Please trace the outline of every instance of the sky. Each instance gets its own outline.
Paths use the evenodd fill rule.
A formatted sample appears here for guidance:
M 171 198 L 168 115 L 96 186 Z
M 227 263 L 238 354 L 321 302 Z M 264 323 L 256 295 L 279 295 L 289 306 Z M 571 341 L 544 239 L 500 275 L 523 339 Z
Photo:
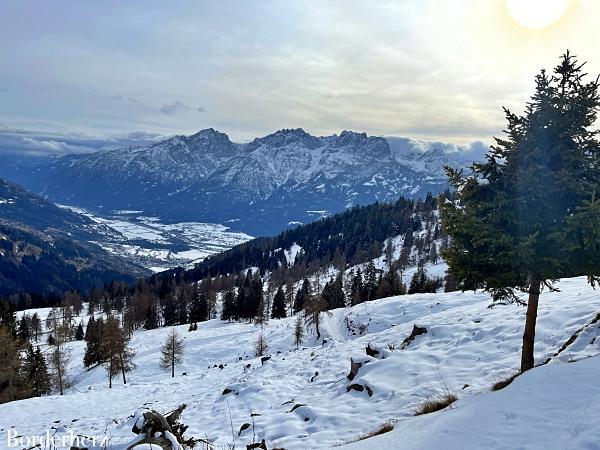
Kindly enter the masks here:
M 600 73 L 600 52 L 596 35 L 600 25 L 600 0 L 545 0 L 560 6 L 538 6 L 543 0 L 421 0 L 334 1 L 270 0 L 259 1 L 133 0 L 2 0 L 0 7 L 0 133 L 17 141 L 42 135 L 50 151 L 70 151 L 60 145 L 79 145 L 80 141 L 190 134 L 210 126 L 228 134 L 233 141 L 244 142 L 282 128 L 302 128 L 314 135 L 329 135 L 346 129 L 384 136 L 400 136 L 462 144 L 491 141 L 504 127 L 503 105 L 520 113 L 532 92 L 534 76 L 543 68 L 552 69 L 566 48 L 588 62 L 590 74 Z M 560 18 L 545 27 L 535 21 L 554 8 L 562 8 Z

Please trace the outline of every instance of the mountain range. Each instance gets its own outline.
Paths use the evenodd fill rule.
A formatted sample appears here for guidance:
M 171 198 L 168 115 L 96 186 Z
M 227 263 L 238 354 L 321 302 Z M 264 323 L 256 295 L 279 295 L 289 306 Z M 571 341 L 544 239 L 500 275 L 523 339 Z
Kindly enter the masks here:
M 348 131 L 324 137 L 313 136 L 301 129 L 285 129 L 243 144 L 232 142 L 227 135 L 211 128 L 189 136 L 176 136 L 150 145 L 100 151 L 90 154 L 74 154 L 52 159 L 46 166 L 35 166 L 35 172 L 26 182 L 34 190 L 55 202 L 87 208 L 99 212 L 133 209 L 172 222 L 193 221 L 222 223 L 253 235 L 271 235 L 291 226 L 312 221 L 354 205 L 396 200 L 400 196 L 411 198 L 424 197 L 427 192 L 438 193 L 447 188 L 443 165 L 462 166 L 464 162 L 437 147 L 423 152 L 400 152 L 393 149 L 385 138 Z

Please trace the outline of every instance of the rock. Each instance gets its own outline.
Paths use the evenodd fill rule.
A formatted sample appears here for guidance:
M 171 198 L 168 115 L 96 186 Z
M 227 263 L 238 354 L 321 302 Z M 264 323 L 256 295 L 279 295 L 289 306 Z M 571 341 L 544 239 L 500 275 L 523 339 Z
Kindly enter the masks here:
M 351 365 L 350 372 L 347 376 L 348 380 L 353 380 L 356 376 L 359 370 L 366 362 L 367 361 L 357 361 L 353 359 L 355 358 L 351 358 Z
M 348 386 L 347 387 L 347 392 L 351 391 L 349 390 L 354 390 L 360 392 L 364 392 L 362 391 L 366 390 L 369 397 L 372 397 L 373 393 L 372 389 L 368 386 L 355 383 Z
M 427 333 L 427 329 L 424 327 L 420 327 L 414 324 L 413 329 L 410 335 L 403 341 L 401 345 L 401 349 L 405 349 L 415 338 L 416 336 Z
M 360 392 L 364 391 L 364 386 L 360 384 L 356 383 L 355 383 L 348 386 L 347 387 L 347 391 L 354 390 Z
M 255 443 L 246 445 L 246 449 L 248 450 L 252 450 L 257 449 L 267 450 L 265 439 L 264 439 L 259 443 Z
M 249 363 L 244 367 L 249 368 L 251 367 L 251 364 Z
M 262 356 L 261 359 L 261 365 L 264 365 L 265 362 L 271 359 L 271 356 Z
M 381 352 L 377 349 L 373 347 L 371 347 L 371 343 L 369 343 L 366 348 L 366 354 L 369 356 L 374 357 L 378 357 L 378 356 L 380 353 Z
M 310 381 L 313 382 L 315 378 L 319 375 L 319 372 L 317 371 L 316 370 L 313 376 L 312 376 Z
M 221 363 L 218 367 L 219 369 L 223 369 L 224 367 L 223 363 L 222 365 Z
M 232 392 L 233 392 L 233 390 L 228 388 L 225 388 L 222 393 L 222 395 L 226 395 Z

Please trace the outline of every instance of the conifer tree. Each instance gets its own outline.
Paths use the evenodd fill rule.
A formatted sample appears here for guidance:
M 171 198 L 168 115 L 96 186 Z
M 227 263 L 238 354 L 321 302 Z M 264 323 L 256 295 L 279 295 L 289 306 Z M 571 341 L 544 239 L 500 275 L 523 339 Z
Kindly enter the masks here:
M 301 287 L 296 294 L 294 302 L 294 306 L 293 309 L 294 313 L 298 313 L 299 311 L 303 310 L 307 302 L 311 300 L 312 296 L 312 292 L 309 280 L 305 278 Z
M 364 289 L 366 300 L 374 300 L 378 285 L 377 272 L 373 260 L 370 260 L 367 265 L 365 269 L 364 282 Z
M 79 323 L 75 335 L 75 339 L 78 340 L 83 340 L 84 338 L 84 332 L 83 327 L 81 323 Z
M 50 393 L 51 387 L 49 374 L 45 358 L 38 346 L 35 351 L 30 344 L 27 349 L 23 365 L 23 371 L 31 396 L 38 397 Z
M 144 328 L 147 330 L 155 329 L 159 327 L 159 322 L 158 313 L 155 305 L 150 305 L 146 312 L 146 316 L 144 322 Z
M 352 306 L 360 303 L 364 301 L 363 294 L 364 296 L 364 285 L 362 275 L 359 267 L 352 280 L 350 291 L 350 302 Z
M 274 297 L 272 306 L 271 317 L 274 319 L 286 318 L 286 308 L 285 304 L 286 300 L 284 292 L 282 287 L 280 286 L 277 291 Z
M 526 371 L 534 366 L 534 345 L 538 303 L 542 286 L 550 287 L 561 276 L 588 275 L 590 283 L 597 283 L 600 273 L 600 151 L 596 119 L 600 102 L 597 79 L 585 83 L 581 65 L 567 52 L 551 75 L 543 71 L 537 76 L 535 92 L 521 117 L 506 110 L 507 136 L 497 140 L 483 163 L 473 165 L 473 174 L 463 178 L 461 172 L 447 168 L 450 180 L 458 192 L 458 202 L 443 202 L 441 210 L 444 230 L 452 238 L 445 256 L 453 275 L 462 288 L 482 287 L 492 292 L 494 299 L 510 299 L 519 301 L 514 289 L 528 292 L 527 308 L 520 371 Z
M 236 300 L 234 292 L 230 290 L 225 292 L 223 299 L 223 304 L 221 316 L 221 320 L 228 320 L 229 322 L 233 319 L 237 320 L 236 313 Z

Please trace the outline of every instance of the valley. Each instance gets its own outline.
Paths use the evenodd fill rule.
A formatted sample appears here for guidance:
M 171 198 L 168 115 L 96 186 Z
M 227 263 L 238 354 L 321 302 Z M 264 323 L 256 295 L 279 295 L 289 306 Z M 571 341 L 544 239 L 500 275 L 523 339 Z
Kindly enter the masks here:
M 158 218 L 141 215 L 143 211 L 123 210 L 103 216 L 81 208 L 67 206 L 61 207 L 77 213 L 89 219 L 98 226 L 101 238 L 94 242 L 110 253 L 132 261 L 154 272 L 158 272 L 175 267 L 189 268 L 209 255 L 221 252 L 253 238 L 243 232 L 235 232 L 223 225 L 197 222 L 165 223 Z

